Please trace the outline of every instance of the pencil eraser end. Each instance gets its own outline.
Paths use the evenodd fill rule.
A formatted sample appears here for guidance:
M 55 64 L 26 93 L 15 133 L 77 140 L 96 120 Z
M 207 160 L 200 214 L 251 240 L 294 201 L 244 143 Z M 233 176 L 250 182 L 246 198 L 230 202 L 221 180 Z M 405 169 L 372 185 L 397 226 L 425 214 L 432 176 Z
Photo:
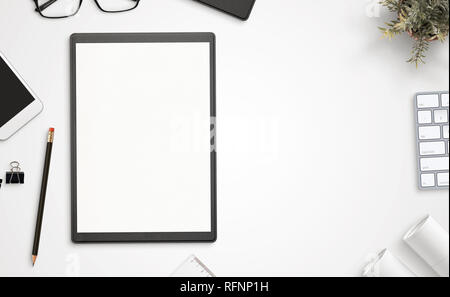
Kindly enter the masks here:
M 54 128 L 50 128 L 49 131 L 50 132 L 54 132 L 56 130 Z

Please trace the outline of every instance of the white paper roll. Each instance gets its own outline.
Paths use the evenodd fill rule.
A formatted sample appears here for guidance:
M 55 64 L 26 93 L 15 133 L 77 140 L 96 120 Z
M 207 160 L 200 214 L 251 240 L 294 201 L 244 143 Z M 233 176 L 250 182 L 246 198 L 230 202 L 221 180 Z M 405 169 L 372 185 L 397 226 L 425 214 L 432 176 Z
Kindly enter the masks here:
M 386 249 L 378 254 L 364 269 L 363 276 L 368 277 L 415 277 L 414 273 L 411 272 L 408 268 Z
M 430 216 L 427 216 L 407 232 L 403 239 L 417 254 L 441 276 L 445 277 L 449 276 L 449 233 Z

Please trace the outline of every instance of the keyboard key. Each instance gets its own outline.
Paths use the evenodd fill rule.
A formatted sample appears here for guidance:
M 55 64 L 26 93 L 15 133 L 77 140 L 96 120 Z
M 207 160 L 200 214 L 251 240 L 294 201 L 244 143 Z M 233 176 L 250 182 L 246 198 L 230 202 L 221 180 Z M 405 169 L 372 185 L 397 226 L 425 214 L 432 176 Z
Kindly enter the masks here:
M 421 183 L 422 187 L 434 187 L 435 185 L 435 181 L 434 174 L 421 174 Z
M 428 139 L 439 139 L 440 137 L 440 127 L 438 126 L 426 126 L 424 127 L 419 127 L 419 139 L 425 140 Z
M 440 157 L 438 158 L 421 158 L 420 161 L 420 166 L 422 171 L 430 171 L 445 170 L 449 170 L 449 157 Z
M 435 123 L 444 123 L 448 122 L 448 119 L 447 110 L 435 110 L 434 113 L 434 119 Z
M 449 95 L 448 93 L 446 94 L 442 94 L 441 96 L 442 106 L 445 107 L 449 107 Z
M 443 125 L 443 138 L 448 139 L 449 139 L 449 125 L 445 125 L 444 127 Z
M 439 106 L 439 98 L 438 94 L 432 94 L 428 95 L 418 95 L 417 98 L 417 104 L 418 108 L 422 108 L 437 107 Z
M 420 124 L 424 124 L 431 123 L 431 111 L 427 110 L 428 111 L 418 111 L 418 121 Z
M 439 173 L 437 174 L 438 186 L 449 186 L 449 173 Z
M 445 143 L 442 141 L 438 142 L 422 142 L 419 144 L 420 154 L 421 155 L 436 155 L 445 154 Z

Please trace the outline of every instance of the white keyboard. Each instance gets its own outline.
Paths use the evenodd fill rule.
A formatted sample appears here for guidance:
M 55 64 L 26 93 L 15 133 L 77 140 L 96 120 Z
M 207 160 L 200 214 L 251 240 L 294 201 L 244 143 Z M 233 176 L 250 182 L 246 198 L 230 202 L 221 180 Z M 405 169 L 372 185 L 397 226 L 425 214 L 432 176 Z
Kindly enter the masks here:
M 419 188 L 423 190 L 430 189 L 449 189 L 449 151 L 450 147 L 449 142 L 449 92 L 428 92 L 426 93 L 416 93 L 415 100 L 417 147 L 417 153 L 419 177 Z

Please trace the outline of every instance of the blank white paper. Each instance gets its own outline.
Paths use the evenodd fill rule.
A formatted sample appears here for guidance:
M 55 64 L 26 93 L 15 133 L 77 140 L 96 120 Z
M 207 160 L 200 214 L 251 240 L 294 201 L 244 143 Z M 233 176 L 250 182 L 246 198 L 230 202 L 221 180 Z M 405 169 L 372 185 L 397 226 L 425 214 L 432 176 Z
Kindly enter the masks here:
M 210 112 L 210 52 L 209 43 L 102 43 L 94 44 L 82 43 L 76 45 L 77 113 L 77 227 L 79 233 L 143 232 L 211 232 L 211 227 Z

